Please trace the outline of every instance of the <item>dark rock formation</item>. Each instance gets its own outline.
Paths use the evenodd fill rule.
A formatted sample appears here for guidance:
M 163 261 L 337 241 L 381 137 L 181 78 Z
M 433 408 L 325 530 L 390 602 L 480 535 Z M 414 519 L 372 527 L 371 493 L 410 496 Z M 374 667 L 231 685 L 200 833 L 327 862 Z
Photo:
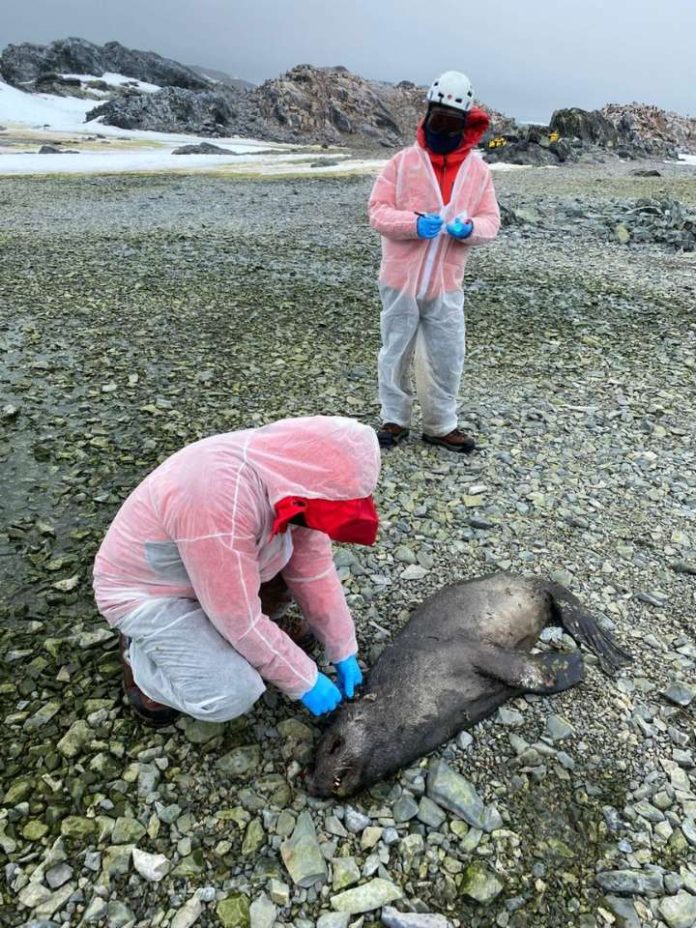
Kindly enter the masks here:
M 236 152 L 208 142 L 203 142 L 196 144 L 189 144 L 173 149 L 172 154 L 176 155 L 197 154 L 235 155 Z
M 109 101 L 88 112 L 87 121 L 102 117 L 105 123 L 127 129 L 140 129 L 163 132 L 179 131 L 200 135 L 228 135 L 235 124 L 237 115 L 228 96 L 221 93 L 204 92 L 168 87 L 155 93 L 138 94 Z
M 102 46 L 77 38 L 68 38 L 45 45 L 26 43 L 7 46 L 0 56 L 0 73 L 6 82 L 24 89 L 33 89 L 34 83 L 47 73 L 91 74 L 98 77 L 107 72 L 114 72 L 139 80 L 164 86 L 174 86 L 192 90 L 210 90 L 211 82 L 186 66 L 152 52 L 129 49 L 117 42 L 109 42 Z
M 595 144 L 605 147 L 611 147 L 619 141 L 619 134 L 615 126 L 598 111 L 588 111 L 577 108 L 569 108 L 555 111 L 552 116 L 549 126 L 549 131 L 558 133 L 560 137 L 568 139 L 578 139 L 584 142 Z

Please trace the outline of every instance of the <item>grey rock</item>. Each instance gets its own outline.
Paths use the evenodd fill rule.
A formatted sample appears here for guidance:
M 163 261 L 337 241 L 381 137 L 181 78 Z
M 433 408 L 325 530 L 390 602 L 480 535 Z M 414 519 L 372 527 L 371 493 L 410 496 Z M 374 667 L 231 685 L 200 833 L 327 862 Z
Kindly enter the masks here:
M 419 805 L 409 793 L 403 793 L 395 803 L 392 808 L 392 812 L 395 822 L 400 823 L 406 822 L 416 817 L 419 811 Z
M 418 820 L 431 828 L 438 829 L 446 819 L 446 814 L 436 803 L 426 796 L 422 796 L 417 811 Z
M 347 890 L 331 898 L 331 904 L 334 909 L 353 915 L 373 911 L 401 898 L 402 892 L 398 886 L 388 880 L 376 878 L 358 887 Z
M 347 807 L 344 816 L 344 822 L 345 826 L 349 832 L 356 834 L 360 833 L 371 824 L 371 819 L 367 816 L 351 807 Z
M 350 915 L 346 912 L 335 912 L 333 913 L 326 913 L 320 916 L 316 924 L 316 928 L 348 928 L 350 920 Z
M 61 862 L 46 871 L 45 878 L 47 885 L 52 889 L 57 889 L 69 881 L 73 875 L 73 870 L 67 863 Z
M 497 719 L 500 724 L 511 727 L 520 725 L 523 723 L 524 719 L 521 713 L 514 709 L 503 706 L 498 710 Z
M 631 899 L 608 895 L 605 897 L 604 901 L 608 909 L 613 913 L 617 920 L 617 928 L 642 928 L 643 924 L 639 916 Z
M 467 731 L 462 731 L 457 735 L 456 739 L 456 743 L 459 748 L 463 750 L 468 750 L 473 745 L 474 739 L 472 735 Z
M 273 928 L 277 914 L 277 909 L 274 903 L 269 899 L 267 895 L 262 893 L 259 897 L 252 902 L 249 910 L 250 920 L 250 928 Z
M 546 721 L 546 729 L 549 736 L 553 741 L 558 741 L 569 737 L 574 734 L 574 729 L 570 723 L 565 719 L 557 715 L 550 715 Z
M 442 761 L 435 759 L 430 765 L 427 784 L 427 795 L 432 800 L 461 818 L 475 828 L 483 830 L 485 823 L 485 814 L 484 805 L 472 784 L 459 774 L 452 770 Z
M 686 892 L 681 892 L 676 895 L 661 899 L 659 906 L 659 911 L 661 916 L 670 928 L 692 928 L 696 923 L 696 896 Z
M 332 862 L 332 887 L 336 892 L 346 889 L 359 881 L 361 876 L 361 871 L 359 866 L 354 857 L 337 857 Z
M 486 864 L 477 861 L 469 865 L 465 871 L 462 892 L 482 904 L 487 904 L 497 897 L 504 888 L 504 884 Z
M 686 818 L 681 822 L 681 829 L 687 841 L 692 847 L 696 847 L 696 824 L 692 819 Z
M 84 750 L 93 738 L 93 731 L 85 720 L 78 720 L 73 723 L 68 731 L 57 743 L 57 748 L 64 757 L 71 759 L 75 757 Z
M 99 896 L 94 896 L 87 906 L 83 915 L 83 922 L 86 924 L 92 924 L 101 921 L 105 918 L 107 910 L 107 901 Z
M 325 882 L 328 878 L 328 873 L 326 861 L 321 851 L 312 819 L 308 811 L 304 811 L 299 815 L 295 828 L 291 837 L 281 845 L 281 855 L 284 863 L 294 883 L 300 887 L 307 888 L 318 882 Z
M 203 906 L 201 898 L 195 893 L 175 914 L 171 924 L 171 928 L 191 928 L 202 914 Z
M 696 688 L 692 687 L 680 682 L 675 682 L 668 687 L 664 694 L 666 698 L 675 704 L 684 707 L 689 706 L 696 694 Z
M 134 868 L 142 877 L 150 882 L 158 882 L 166 876 L 171 869 L 172 865 L 165 855 L 161 854 L 152 854 L 141 850 L 135 846 L 132 853 L 132 860 Z
M 216 761 L 215 766 L 221 773 L 234 779 L 250 779 L 259 768 L 261 756 L 259 745 L 250 745 L 236 748 L 221 757 Z
M 417 580 L 421 580 L 426 576 L 428 572 L 426 568 L 418 564 L 411 564 L 402 571 L 400 575 L 401 579 L 406 581 Z
M 405 913 L 399 911 L 391 906 L 385 906 L 382 911 L 381 918 L 382 923 L 389 928 L 452 928 L 452 922 L 443 915 L 426 913 L 412 912 Z
M 135 921 L 136 916 L 128 905 L 118 900 L 108 902 L 106 915 L 108 928 L 123 928 L 130 923 Z
M 613 871 L 604 871 L 597 874 L 596 881 L 600 888 L 606 892 L 618 895 L 637 895 L 658 894 L 662 893 L 664 888 L 662 875 L 658 872 L 625 870 L 617 870 Z
M 232 150 L 221 147 L 212 143 L 203 142 L 201 143 L 184 145 L 172 150 L 172 155 L 205 154 L 210 154 L 234 156 L 238 154 Z

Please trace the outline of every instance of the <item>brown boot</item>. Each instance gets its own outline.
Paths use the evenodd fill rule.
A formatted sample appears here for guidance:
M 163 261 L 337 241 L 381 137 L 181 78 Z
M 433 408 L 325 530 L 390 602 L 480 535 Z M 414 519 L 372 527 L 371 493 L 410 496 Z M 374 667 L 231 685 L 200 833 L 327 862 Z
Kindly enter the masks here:
M 128 656 L 128 650 L 131 640 L 119 632 L 119 650 L 122 666 L 123 688 L 125 694 L 135 713 L 144 721 L 154 727 L 163 727 L 172 723 L 179 717 L 180 711 L 159 703 L 146 696 L 135 682 L 131 665 Z
M 434 436 L 423 433 L 422 440 L 427 443 L 440 446 L 459 453 L 469 453 L 475 450 L 476 444 L 474 440 L 471 436 L 457 428 L 442 436 Z

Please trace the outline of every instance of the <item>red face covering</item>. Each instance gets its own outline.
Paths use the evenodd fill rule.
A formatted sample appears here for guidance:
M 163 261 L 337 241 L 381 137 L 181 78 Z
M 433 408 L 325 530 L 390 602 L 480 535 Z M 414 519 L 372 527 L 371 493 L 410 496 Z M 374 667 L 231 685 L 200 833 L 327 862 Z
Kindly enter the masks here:
M 284 532 L 290 520 L 299 515 L 303 516 L 305 527 L 324 532 L 334 541 L 371 545 L 375 543 L 379 520 L 372 496 L 364 498 L 340 501 L 333 501 L 321 499 L 308 499 L 297 497 L 287 497 L 281 500 L 275 505 L 276 517 L 273 524 L 272 535 Z

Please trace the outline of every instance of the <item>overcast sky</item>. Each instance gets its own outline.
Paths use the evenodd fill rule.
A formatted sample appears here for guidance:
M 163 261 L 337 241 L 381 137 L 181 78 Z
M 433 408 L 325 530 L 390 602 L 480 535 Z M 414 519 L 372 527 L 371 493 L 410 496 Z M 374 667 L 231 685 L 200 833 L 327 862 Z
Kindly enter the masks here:
M 547 121 L 555 108 L 573 106 L 594 109 L 608 102 L 644 102 L 696 116 L 696 0 L 453 0 L 356 0 L 335 4 L 327 0 L 37 0 L 1 0 L 0 46 L 27 41 L 43 44 L 57 38 L 79 36 L 100 44 L 113 39 L 131 47 L 152 50 L 185 63 L 217 68 L 258 83 L 300 63 L 345 66 L 362 76 L 395 82 L 404 79 L 427 84 L 444 69 L 459 69 L 469 74 L 479 100 L 520 119 Z

